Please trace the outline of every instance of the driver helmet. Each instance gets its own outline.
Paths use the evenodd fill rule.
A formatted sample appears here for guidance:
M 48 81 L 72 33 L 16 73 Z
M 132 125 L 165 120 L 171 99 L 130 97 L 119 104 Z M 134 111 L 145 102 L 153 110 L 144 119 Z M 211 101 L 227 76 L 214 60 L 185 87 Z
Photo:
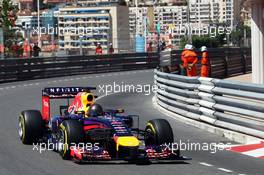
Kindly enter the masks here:
M 81 109 L 79 110 L 84 111 L 85 114 L 87 114 L 90 106 L 93 104 L 94 104 L 95 98 L 93 94 L 92 93 L 82 92 L 81 97 L 81 102 L 82 106 L 81 104 Z
M 88 112 L 88 116 L 90 117 L 94 117 L 103 116 L 103 109 L 101 105 L 97 104 L 93 104 L 89 107 Z

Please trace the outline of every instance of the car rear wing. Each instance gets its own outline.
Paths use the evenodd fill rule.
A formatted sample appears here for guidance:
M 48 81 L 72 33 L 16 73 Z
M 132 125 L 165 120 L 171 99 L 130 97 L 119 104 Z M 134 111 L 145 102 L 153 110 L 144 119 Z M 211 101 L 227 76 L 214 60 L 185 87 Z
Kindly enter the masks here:
M 96 90 L 96 87 L 47 87 L 42 90 L 42 96 L 46 96 L 50 98 L 50 99 L 67 98 L 73 98 L 80 92 L 86 92 L 90 93 L 92 89 L 93 90 Z
M 42 90 L 42 116 L 45 121 L 49 121 L 50 117 L 50 99 L 67 99 L 68 101 L 68 107 L 69 105 L 69 100 L 70 98 L 74 98 L 78 93 L 82 92 L 86 92 L 90 93 L 92 90 L 96 90 L 96 87 L 47 87 Z M 96 96 L 95 97 L 96 99 Z

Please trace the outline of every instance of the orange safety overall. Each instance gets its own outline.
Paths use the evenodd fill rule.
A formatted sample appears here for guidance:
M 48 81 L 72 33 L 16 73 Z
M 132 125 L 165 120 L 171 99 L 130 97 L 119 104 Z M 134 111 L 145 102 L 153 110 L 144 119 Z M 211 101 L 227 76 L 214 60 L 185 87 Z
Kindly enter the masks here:
M 186 76 L 187 72 L 187 69 L 183 67 L 184 62 L 184 58 L 186 51 L 189 51 L 186 49 L 184 49 L 181 54 L 181 58 L 180 69 L 180 74 Z
M 187 76 L 191 77 L 196 76 L 197 76 L 197 69 L 196 65 L 198 61 L 197 55 L 194 51 L 190 50 L 187 50 L 184 55 L 183 63 L 183 67 L 187 69 Z
M 202 54 L 201 65 L 202 63 L 201 72 L 201 77 L 209 77 L 210 71 L 210 61 L 208 56 L 208 52 L 203 52 Z
M 184 56 L 186 52 L 187 51 L 189 50 L 184 49 L 181 54 L 181 60 L 183 64 L 184 60 Z
M 102 54 L 103 50 L 102 51 L 102 47 L 96 47 L 95 54 L 98 55 Z

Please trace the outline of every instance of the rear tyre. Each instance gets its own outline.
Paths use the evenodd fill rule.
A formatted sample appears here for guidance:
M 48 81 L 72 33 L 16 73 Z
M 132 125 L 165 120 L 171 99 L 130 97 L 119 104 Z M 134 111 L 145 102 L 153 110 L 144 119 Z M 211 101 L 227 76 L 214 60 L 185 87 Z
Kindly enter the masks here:
M 84 134 L 83 127 L 82 123 L 76 120 L 65 120 L 65 121 L 61 123 L 59 133 L 60 131 L 59 146 L 59 151 L 62 158 L 67 160 L 71 159 L 71 155 L 70 154 L 72 145 L 73 146 L 78 146 L 79 143 L 84 143 Z
M 36 142 L 40 139 L 42 138 L 44 130 L 44 124 L 40 111 L 34 110 L 28 110 L 21 112 L 21 113 L 19 117 L 19 137 L 23 144 L 31 144 Z
M 174 137 L 172 129 L 168 121 L 164 119 L 153 119 L 155 120 L 150 120 L 147 124 L 145 131 L 147 132 L 146 138 L 145 139 L 146 145 L 159 145 L 173 143 L 174 141 Z

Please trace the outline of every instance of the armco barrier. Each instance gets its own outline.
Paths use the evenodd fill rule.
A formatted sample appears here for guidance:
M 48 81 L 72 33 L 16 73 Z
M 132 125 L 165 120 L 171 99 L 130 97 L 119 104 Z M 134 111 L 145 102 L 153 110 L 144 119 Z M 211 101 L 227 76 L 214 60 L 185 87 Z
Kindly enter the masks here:
M 44 78 L 64 76 L 77 75 L 91 73 L 99 73 L 106 72 L 121 71 L 141 69 L 154 68 L 158 66 L 159 61 L 159 57 L 157 53 L 128 53 L 126 54 L 98 55 L 82 56 L 55 57 L 41 58 L 24 58 L 16 59 L 0 60 L 0 83 L 12 81 L 26 80 L 40 78 Z
M 154 80 L 156 85 L 159 87 L 155 95 L 155 99 L 157 104 L 164 109 L 169 111 L 191 119 L 203 122 L 219 127 L 238 132 L 260 138 L 264 139 L 264 85 L 260 85 L 235 82 L 210 78 L 206 78 L 196 77 L 192 78 L 173 74 L 160 72 L 159 70 L 155 70 Z

